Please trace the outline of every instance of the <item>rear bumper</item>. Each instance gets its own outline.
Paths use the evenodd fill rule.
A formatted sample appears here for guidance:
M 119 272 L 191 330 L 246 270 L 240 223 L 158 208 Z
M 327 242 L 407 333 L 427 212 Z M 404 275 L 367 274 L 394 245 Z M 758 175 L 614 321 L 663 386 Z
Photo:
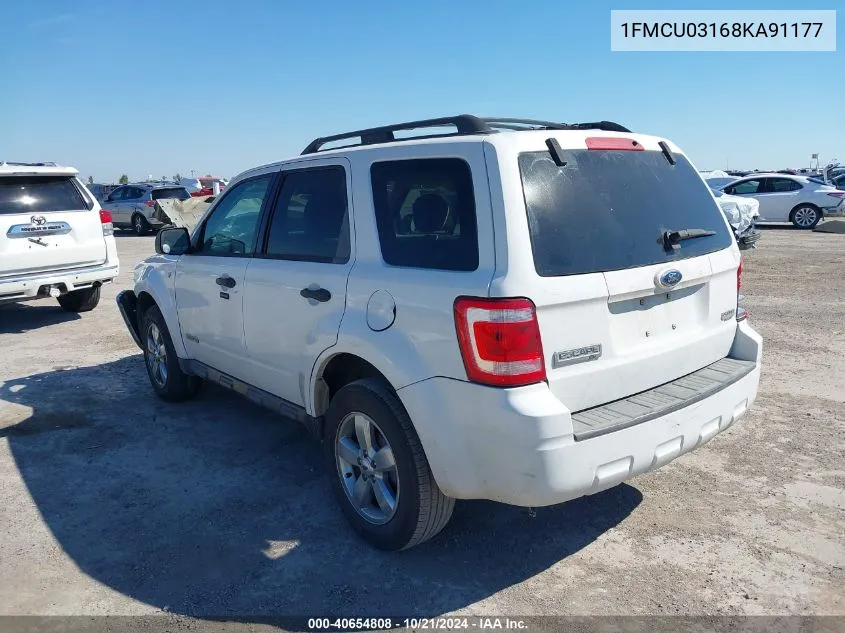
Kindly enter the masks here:
M 85 288 L 97 283 L 101 284 L 111 282 L 119 273 L 119 264 L 108 261 L 103 265 L 94 267 L 44 273 L 35 273 L 8 278 L 0 279 L 0 302 L 21 301 L 49 296 L 50 288 L 57 288 L 62 294 L 78 289 Z
M 546 506 L 601 491 L 639 474 L 652 470 L 700 446 L 737 421 L 753 403 L 759 386 L 761 339 L 746 322 L 739 324 L 731 357 L 754 362 L 754 369 L 720 391 L 669 413 L 632 426 L 576 442 L 572 414 L 543 383 L 515 389 L 497 389 L 446 378 L 433 378 L 402 388 L 398 392 L 415 425 L 440 488 L 449 496 L 465 499 L 489 499 L 519 506 Z

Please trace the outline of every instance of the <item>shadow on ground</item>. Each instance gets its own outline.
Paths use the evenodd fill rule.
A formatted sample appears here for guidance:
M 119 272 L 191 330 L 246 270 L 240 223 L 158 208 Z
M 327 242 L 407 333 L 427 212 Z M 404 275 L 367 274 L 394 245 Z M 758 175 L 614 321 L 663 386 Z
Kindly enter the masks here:
M 452 521 L 436 539 L 408 552 L 391 554 L 372 550 L 355 536 L 334 503 L 321 463 L 320 448 L 294 423 L 281 419 L 224 390 L 207 386 L 197 400 L 179 405 L 163 403 L 153 396 L 139 355 L 108 364 L 53 372 L 0 383 L 0 436 L 7 439 L 18 468 L 46 524 L 74 563 L 93 579 L 135 599 L 175 613 L 212 617 L 238 617 L 332 614 L 368 616 L 435 615 L 465 607 L 538 574 L 581 549 L 628 516 L 642 499 L 639 491 L 625 484 L 593 497 L 539 510 L 533 519 L 525 510 L 487 502 L 459 502 Z
M 10 334 L 21 333 L 42 328 L 47 326 L 80 319 L 80 314 L 66 311 L 58 305 L 55 299 L 41 301 L 33 302 L 9 303 L 0 305 L 0 334 Z

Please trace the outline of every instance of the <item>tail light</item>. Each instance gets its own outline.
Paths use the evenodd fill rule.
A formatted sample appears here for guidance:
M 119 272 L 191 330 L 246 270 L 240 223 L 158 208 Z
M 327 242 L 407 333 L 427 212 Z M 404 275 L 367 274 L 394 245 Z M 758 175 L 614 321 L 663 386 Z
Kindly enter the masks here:
M 736 319 L 738 322 L 746 319 L 751 315 L 740 305 L 744 297 L 741 293 L 741 285 L 742 287 L 741 279 L 743 267 L 743 261 L 741 257 L 737 271 L 737 304 Z
M 99 211 L 103 234 L 104 236 L 113 235 L 114 231 L 113 226 L 113 220 L 112 215 L 109 210 L 103 209 Z
M 155 201 L 153 200 L 147 200 L 143 203 L 148 207 L 154 207 L 155 205 Z
M 461 297 L 455 301 L 454 310 L 458 341 L 468 378 L 477 383 L 501 387 L 514 387 L 545 381 L 546 373 L 543 352 L 535 306 L 528 298 L 496 299 Z
M 841 198 L 845 198 L 845 191 L 838 191 L 834 192 L 828 192 L 827 195 L 838 198 L 843 199 Z

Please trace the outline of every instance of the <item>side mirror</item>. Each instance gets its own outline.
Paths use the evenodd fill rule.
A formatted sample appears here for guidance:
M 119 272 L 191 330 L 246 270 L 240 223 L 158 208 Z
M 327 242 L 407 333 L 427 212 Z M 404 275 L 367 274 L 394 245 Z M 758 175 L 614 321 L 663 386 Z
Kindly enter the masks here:
M 187 229 L 183 227 L 165 228 L 158 232 L 155 241 L 155 250 L 157 254 L 175 255 L 182 255 L 189 252 L 191 244 L 190 241 L 190 236 Z

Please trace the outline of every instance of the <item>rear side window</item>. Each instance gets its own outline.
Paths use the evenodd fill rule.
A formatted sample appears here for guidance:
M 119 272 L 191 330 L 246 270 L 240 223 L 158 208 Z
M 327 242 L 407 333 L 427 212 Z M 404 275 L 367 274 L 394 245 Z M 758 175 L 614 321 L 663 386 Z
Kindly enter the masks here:
M 438 158 L 381 162 L 372 164 L 371 171 L 374 205 L 382 255 L 387 264 L 396 266 L 461 271 L 475 270 L 478 266 L 478 247 L 475 202 L 470 168 L 465 161 L 455 158 Z
M 85 200 L 74 182 L 74 178 L 66 176 L 14 176 L 10 177 L 0 177 L 0 214 L 19 214 L 42 213 L 54 211 L 67 211 L 86 210 L 91 208 L 91 204 Z
M 722 215 L 709 190 L 684 156 L 676 154 L 676 165 L 671 165 L 661 152 L 643 151 L 564 150 L 565 165 L 559 168 L 548 152 L 521 153 L 519 160 L 535 267 L 539 276 L 562 276 L 633 268 L 707 254 L 731 246 L 731 238 Z M 681 241 L 678 251 L 665 250 L 662 240 L 663 231 L 701 228 L 715 235 Z
M 778 192 L 787 192 L 796 191 L 802 189 L 801 184 L 796 181 L 789 179 L 773 178 L 769 180 L 769 191 L 777 193 Z
M 191 197 L 188 191 L 183 187 L 175 187 L 169 188 L 152 189 L 152 200 L 165 199 L 173 199 L 186 200 Z

